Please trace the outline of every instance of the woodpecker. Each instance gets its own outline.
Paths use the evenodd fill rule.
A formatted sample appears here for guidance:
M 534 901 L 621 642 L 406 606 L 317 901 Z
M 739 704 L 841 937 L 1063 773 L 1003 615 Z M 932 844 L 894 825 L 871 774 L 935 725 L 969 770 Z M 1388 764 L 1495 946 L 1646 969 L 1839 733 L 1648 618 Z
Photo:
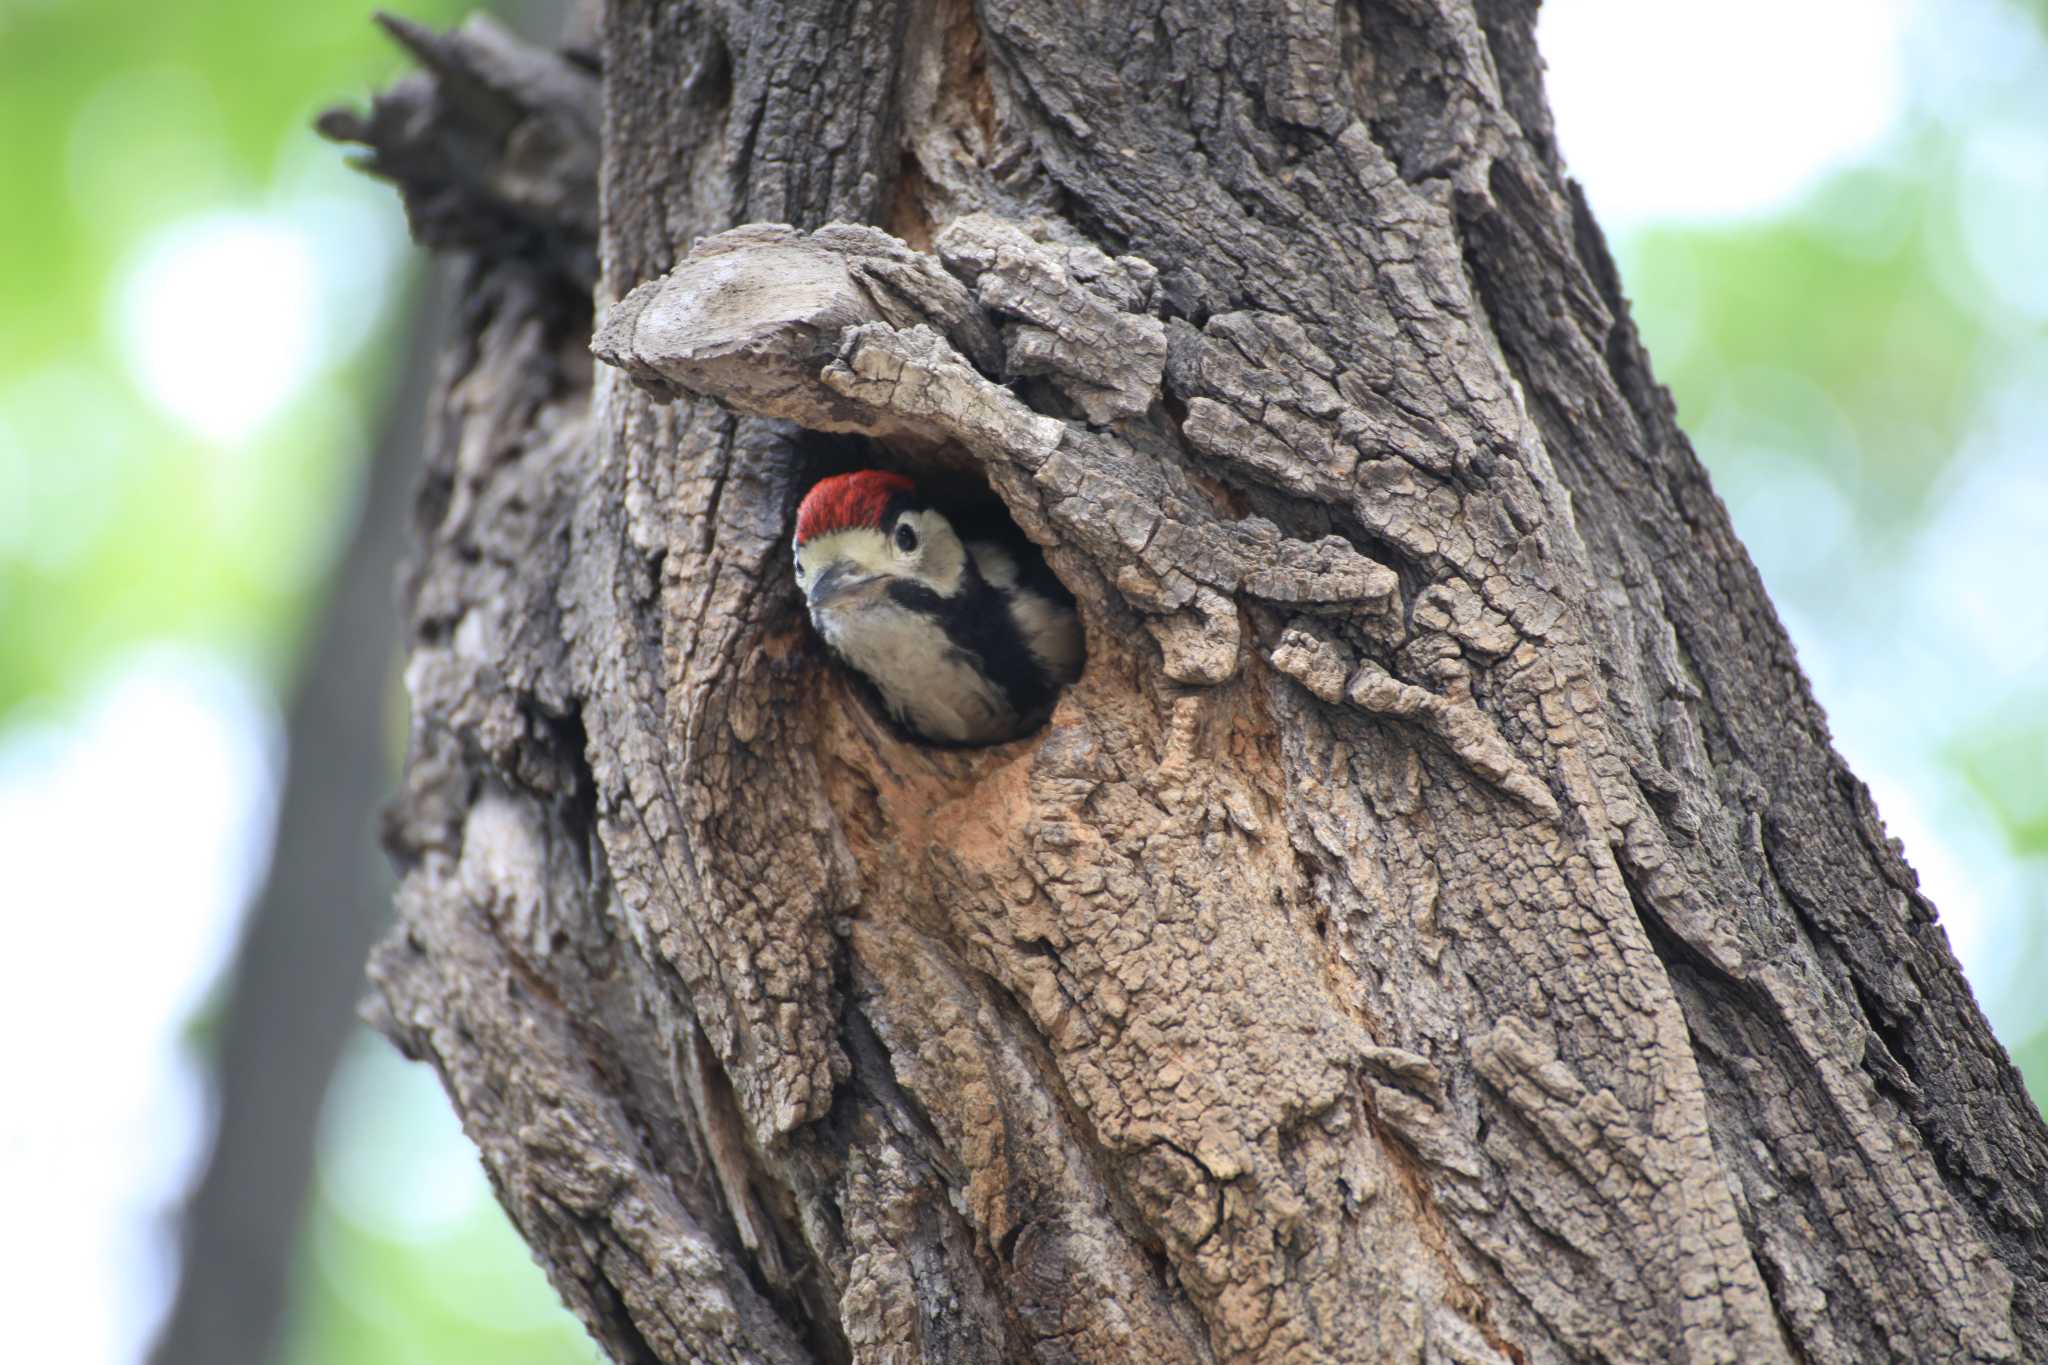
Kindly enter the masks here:
M 946 745 L 979 746 L 1012 740 L 1041 724 L 1062 689 L 1079 675 L 1083 656 L 1082 631 L 1070 597 L 1014 526 L 985 531 L 962 516 L 957 523 L 921 497 L 913 481 L 899 473 L 867 470 L 825 478 L 808 492 L 799 509 L 794 540 L 795 574 L 816 630 L 836 656 L 872 683 L 890 714 L 918 739 Z

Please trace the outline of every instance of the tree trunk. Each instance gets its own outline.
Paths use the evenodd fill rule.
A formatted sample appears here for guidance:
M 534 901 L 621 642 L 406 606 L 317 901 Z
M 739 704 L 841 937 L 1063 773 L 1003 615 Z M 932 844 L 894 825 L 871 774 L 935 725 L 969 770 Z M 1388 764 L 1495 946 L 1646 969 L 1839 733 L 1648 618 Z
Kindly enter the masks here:
M 612 1 L 597 52 L 551 57 L 474 26 L 446 38 L 407 31 L 430 68 L 345 127 L 403 184 L 422 240 L 468 252 L 468 315 L 440 373 L 412 592 L 413 754 L 391 827 L 402 925 L 372 959 L 387 1032 L 439 1070 L 506 1206 L 568 1302 L 618 1361 L 1896 1361 L 2048 1359 L 2048 1134 L 1974 1003 L 1912 873 L 1839 756 L 1754 571 L 1651 375 L 1598 230 L 1558 160 L 1533 41 L 1534 6 L 1511 1 L 787 0 L 725 5 Z M 993 750 L 933 751 L 896 735 L 808 634 L 787 551 L 795 502 L 818 475 L 878 464 L 998 497 L 1080 601 L 1089 663 L 1043 732 Z

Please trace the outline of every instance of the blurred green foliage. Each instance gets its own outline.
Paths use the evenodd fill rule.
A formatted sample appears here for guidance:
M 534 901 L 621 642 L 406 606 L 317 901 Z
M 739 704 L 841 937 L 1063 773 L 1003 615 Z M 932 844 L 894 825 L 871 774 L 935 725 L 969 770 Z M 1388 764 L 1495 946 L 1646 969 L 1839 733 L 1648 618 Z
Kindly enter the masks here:
M 1637 302 L 1659 375 L 1679 399 L 1682 414 L 1700 417 L 1731 401 L 1760 421 L 1786 422 L 1797 439 L 1784 447 L 1823 467 L 1852 492 L 1858 514 L 1887 528 L 1907 524 L 1976 413 L 1976 352 L 1983 330 L 1980 320 L 1942 288 L 1927 264 L 1938 243 L 1926 186 L 1888 166 L 1865 166 L 1839 174 L 1785 216 L 1715 228 L 1672 226 L 1648 229 L 1626 242 L 1626 278 Z M 1779 381 L 1778 393 L 1754 391 L 1767 378 Z M 1802 403 L 1785 381 L 1794 379 L 1808 401 Z
M 423 1245 L 390 1237 L 334 1208 L 320 1207 L 312 1224 L 311 1273 L 319 1291 L 307 1297 L 281 1357 L 291 1365 L 455 1365 L 459 1362 L 488 1362 L 492 1365 L 569 1365 L 606 1359 L 577 1323 L 556 1305 L 554 1293 L 499 1207 L 486 1201 L 473 1207 L 462 1221 Z
M 1834 174 L 1782 214 L 1723 226 L 1672 224 L 1633 232 L 1618 244 L 1624 275 L 1661 380 L 1672 389 L 1689 430 L 1718 409 L 1740 408 L 1755 422 L 1783 424 L 1789 440 L 1776 448 L 1823 471 L 1849 498 L 1866 531 L 1893 534 L 1912 531 L 1925 514 L 1925 501 L 1979 419 L 1992 387 L 2006 380 L 2001 349 L 2026 334 L 2031 320 L 2006 308 L 1993 280 L 1978 279 L 1960 247 L 1949 183 L 1963 149 L 1961 131 L 1934 127 L 1900 139 L 1873 161 Z M 1713 466 L 1718 452 L 1701 440 L 1703 457 Z
M 384 330 L 329 363 L 262 428 L 236 441 L 211 440 L 153 404 L 124 362 L 123 301 L 166 228 L 207 215 L 318 214 L 353 197 L 389 215 L 388 197 L 340 170 L 340 155 L 311 135 L 308 121 L 326 101 L 362 96 L 403 66 L 357 3 L 194 0 L 154 7 L 108 0 L 13 0 L 0 10 L 0 174 L 9 205 L 0 226 L 0 414 L 0 664 L 0 721 L 27 699 L 71 696 L 121 652 L 152 637 L 194 642 L 228 651 L 276 678 L 289 666 L 296 635 L 351 496 L 365 413 L 375 412 Z M 197 361 L 229 372 L 276 339 L 249 334 Z M 411 12 L 442 21 L 464 8 L 450 0 L 425 0 Z

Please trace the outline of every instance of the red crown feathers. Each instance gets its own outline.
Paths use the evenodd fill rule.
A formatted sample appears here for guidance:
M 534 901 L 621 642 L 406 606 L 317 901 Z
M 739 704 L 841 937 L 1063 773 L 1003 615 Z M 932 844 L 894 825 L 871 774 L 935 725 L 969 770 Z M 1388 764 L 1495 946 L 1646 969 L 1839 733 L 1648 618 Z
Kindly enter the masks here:
M 802 502 L 797 516 L 796 543 L 800 545 L 825 534 L 858 527 L 879 528 L 890 499 L 914 491 L 914 481 L 901 474 L 876 470 L 865 470 L 825 478 L 812 488 Z

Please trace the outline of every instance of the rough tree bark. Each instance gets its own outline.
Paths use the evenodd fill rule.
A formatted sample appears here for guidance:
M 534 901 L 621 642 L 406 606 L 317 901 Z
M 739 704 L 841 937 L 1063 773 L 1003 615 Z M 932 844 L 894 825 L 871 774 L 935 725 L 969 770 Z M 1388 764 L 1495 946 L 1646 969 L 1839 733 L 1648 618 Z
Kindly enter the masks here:
M 1526 5 L 1509 0 L 788 0 L 717 4 L 612 0 L 595 49 L 545 55 L 475 25 L 447 37 L 404 31 L 432 74 L 333 124 L 402 184 L 422 240 L 466 253 L 467 315 L 439 375 L 412 593 L 413 755 L 391 823 L 403 924 L 372 960 L 385 1030 L 440 1072 L 505 1204 L 568 1303 L 619 1361 L 1908 1361 L 2048 1359 L 2047 1133 L 1965 987 L 1930 905 L 1829 736 L 1770 604 L 1648 366 L 1597 228 L 1561 168 Z M 807 635 L 785 548 L 796 499 L 818 474 L 871 462 L 998 496 L 1080 600 L 1089 666 L 1041 734 L 990 751 L 932 752 L 892 734 Z

